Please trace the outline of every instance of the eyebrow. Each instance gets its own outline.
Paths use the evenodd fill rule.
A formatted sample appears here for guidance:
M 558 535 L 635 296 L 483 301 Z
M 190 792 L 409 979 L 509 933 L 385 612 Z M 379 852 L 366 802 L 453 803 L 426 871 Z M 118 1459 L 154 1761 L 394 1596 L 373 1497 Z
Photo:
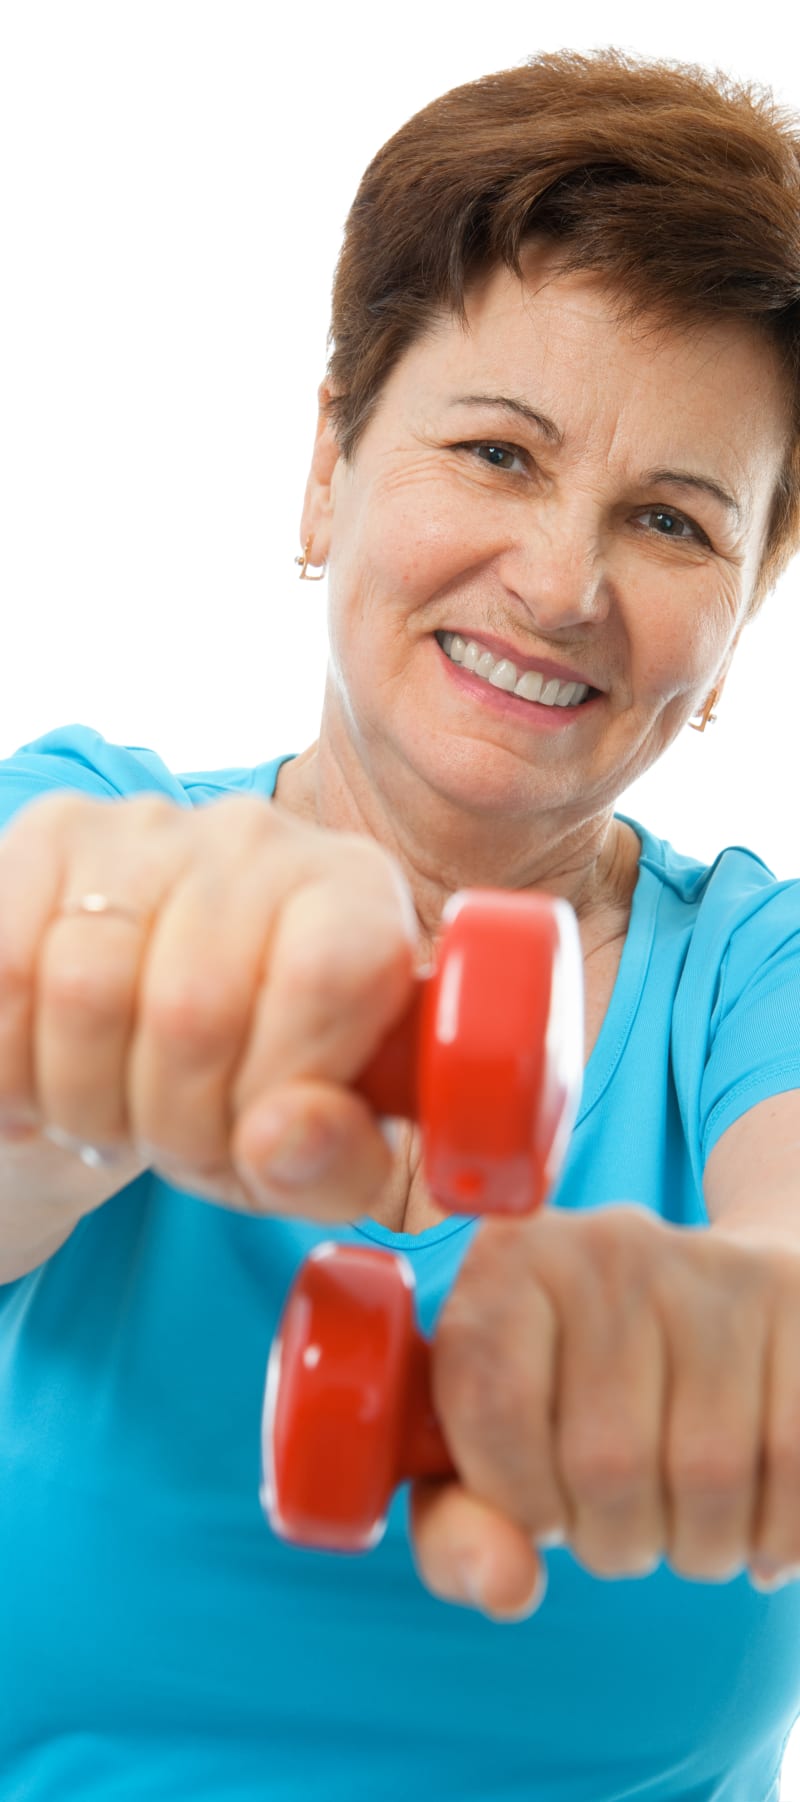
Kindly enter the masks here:
M 707 493 L 720 502 L 739 524 L 743 511 L 737 499 L 713 479 L 685 471 L 657 468 L 644 472 L 642 479 L 646 485 L 669 482 L 673 485 Z
M 471 394 L 450 397 L 449 406 L 470 405 L 491 406 L 523 419 L 549 442 L 560 447 L 564 441 L 564 435 L 550 418 L 519 399 L 511 396 L 484 394 Z M 742 512 L 739 500 L 719 483 L 711 478 L 688 471 L 657 467 L 644 472 L 641 479 L 644 484 L 669 483 L 681 487 L 706 493 L 721 503 L 737 522 L 741 522 Z
M 523 401 L 512 397 L 486 394 L 472 394 L 451 397 L 449 405 L 488 405 L 504 410 L 523 418 L 543 435 L 547 440 L 560 446 L 563 442 L 563 435 L 553 421 Z

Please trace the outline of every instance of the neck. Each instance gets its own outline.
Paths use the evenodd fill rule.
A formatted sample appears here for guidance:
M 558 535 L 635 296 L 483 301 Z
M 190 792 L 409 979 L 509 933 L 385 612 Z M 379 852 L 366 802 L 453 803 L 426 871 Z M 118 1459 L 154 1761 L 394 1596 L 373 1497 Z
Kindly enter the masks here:
M 346 740 L 342 746 L 323 736 L 281 769 L 274 799 L 282 806 L 322 827 L 371 837 L 390 851 L 401 865 L 415 901 L 422 949 L 429 952 L 439 934 L 442 910 L 449 896 L 458 889 L 486 887 L 519 890 L 533 889 L 567 899 L 576 913 L 586 956 L 628 914 L 638 871 L 639 841 L 633 830 L 614 818 L 612 808 L 580 821 L 567 823 L 557 814 L 515 817 L 454 808 L 452 800 L 419 783 L 375 781 L 366 762 Z

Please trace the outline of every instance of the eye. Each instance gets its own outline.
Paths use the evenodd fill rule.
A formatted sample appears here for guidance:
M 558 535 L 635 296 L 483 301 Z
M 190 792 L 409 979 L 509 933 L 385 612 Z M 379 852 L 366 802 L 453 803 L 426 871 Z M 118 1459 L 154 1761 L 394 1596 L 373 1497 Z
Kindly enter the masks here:
M 656 535 L 677 540 L 679 542 L 687 542 L 691 539 L 708 545 L 709 541 L 705 533 L 691 521 L 670 509 L 660 508 L 650 508 L 638 517 L 651 517 L 668 523 L 669 527 L 682 527 L 687 529 L 684 533 L 674 530 L 658 531 Z
M 488 451 L 492 460 L 488 465 L 505 473 L 517 473 L 510 468 L 509 464 L 493 460 L 498 458 L 522 459 L 527 469 L 530 465 L 531 460 L 527 452 L 517 446 L 505 444 L 494 440 L 468 442 L 456 445 L 452 448 L 467 451 L 474 455 L 483 451 Z M 489 459 L 479 458 L 484 462 Z
M 503 473 L 515 473 L 508 463 L 500 462 L 501 458 L 521 460 L 527 472 L 533 463 L 529 453 L 520 447 L 492 440 L 458 443 L 451 448 L 465 451 Z M 704 531 L 692 521 L 671 509 L 651 507 L 638 517 L 649 517 L 665 522 L 667 530 L 657 530 L 654 534 L 680 543 L 693 541 L 710 546 L 710 541 Z M 484 451 L 488 453 L 487 459 L 479 455 Z

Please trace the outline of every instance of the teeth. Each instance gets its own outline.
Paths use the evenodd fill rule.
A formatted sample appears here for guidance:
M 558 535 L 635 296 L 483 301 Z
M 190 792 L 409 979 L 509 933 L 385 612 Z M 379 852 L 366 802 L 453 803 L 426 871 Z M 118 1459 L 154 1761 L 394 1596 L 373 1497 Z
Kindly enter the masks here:
M 441 646 L 453 661 L 499 688 L 513 693 L 526 700 L 546 705 L 567 707 L 581 702 L 589 692 L 589 685 L 573 682 L 560 682 L 556 679 L 547 680 L 536 671 L 529 671 L 519 676 L 515 664 L 507 659 L 497 659 L 474 640 L 467 641 L 457 633 L 446 632 L 440 635 Z

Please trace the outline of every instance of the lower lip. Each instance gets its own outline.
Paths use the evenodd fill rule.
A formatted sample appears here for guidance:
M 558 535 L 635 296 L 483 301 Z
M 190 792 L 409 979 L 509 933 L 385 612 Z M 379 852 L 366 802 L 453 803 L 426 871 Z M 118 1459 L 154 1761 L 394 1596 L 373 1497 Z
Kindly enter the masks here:
M 563 728 L 591 711 L 602 696 L 598 694 L 579 704 L 564 707 L 544 705 L 526 700 L 500 688 L 464 669 L 449 658 L 434 637 L 432 641 L 447 674 L 456 686 L 496 714 L 528 725 L 529 729 L 556 730 Z

